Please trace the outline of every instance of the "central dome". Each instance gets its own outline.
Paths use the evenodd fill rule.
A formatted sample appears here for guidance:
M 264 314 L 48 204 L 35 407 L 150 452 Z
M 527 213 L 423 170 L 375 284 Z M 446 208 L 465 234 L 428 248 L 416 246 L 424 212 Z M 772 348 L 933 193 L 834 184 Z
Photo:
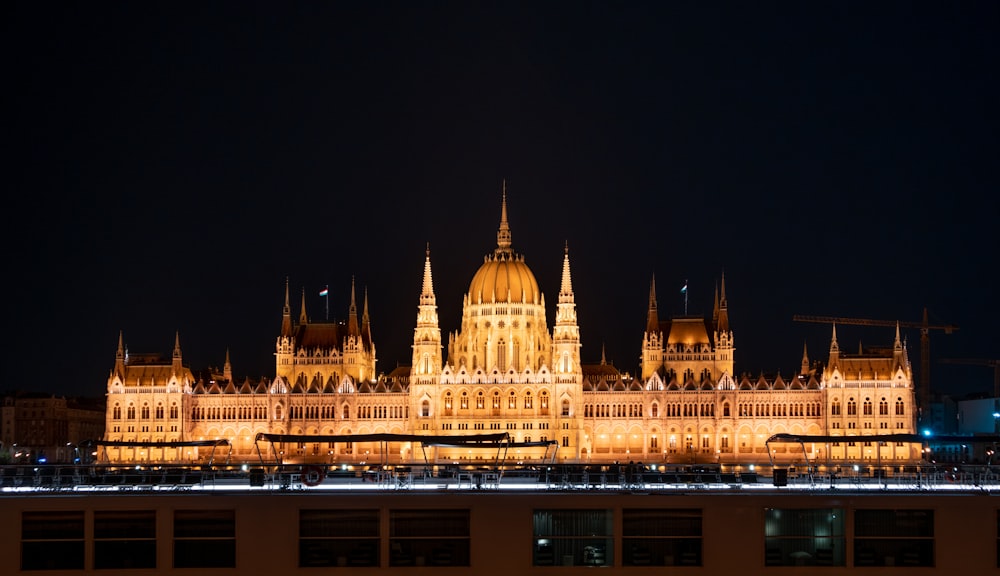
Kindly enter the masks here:
M 537 303 L 540 296 L 536 279 L 522 257 L 514 253 L 511 248 L 511 234 L 507 217 L 506 194 L 506 185 L 504 181 L 501 209 L 501 221 L 497 236 L 497 246 L 492 255 L 486 255 L 484 263 L 475 274 L 470 285 L 468 296 L 471 303 Z
M 487 257 L 484 263 L 478 270 L 471 281 L 468 294 L 472 303 L 537 303 L 540 295 L 537 282 L 534 275 L 522 258 L 510 252 L 495 254 Z

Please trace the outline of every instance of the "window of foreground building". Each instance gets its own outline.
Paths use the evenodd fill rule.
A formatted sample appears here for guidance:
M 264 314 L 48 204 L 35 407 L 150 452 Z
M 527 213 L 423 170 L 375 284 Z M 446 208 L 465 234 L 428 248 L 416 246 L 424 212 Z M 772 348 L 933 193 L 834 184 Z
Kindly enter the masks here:
M 533 566 L 555 565 L 573 565 L 592 566 L 613 565 L 613 514 L 611 510 L 536 510 L 533 514 Z
M 846 561 L 845 514 L 843 509 L 799 509 L 767 508 L 764 515 L 765 557 L 765 566 L 845 566 Z
M 156 568 L 156 511 L 94 511 L 93 560 L 95 569 L 113 569 Z
M 174 515 L 173 563 L 175 568 L 236 568 L 236 516 L 234 510 L 175 510 Z
M 622 514 L 622 566 L 676 565 L 702 566 L 702 511 L 698 509 L 623 509 Z
M 341 510 L 299 510 L 299 567 L 379 567 L 379 510 Z
M 23 512 L 21 520 L 21 571 L 41 570 L 62 570 L 83 569 L 85 558 L 84 511 L 45 511 L 43 512 Z
M 879 566 L 934 567 L 934 510 L 855 510 L 854 515 L 854 566 Z
M 389 515 L 389 566 L 470 566 L 470 511 L 464 510 L 436 509 L 438 510 L 390 510 Z

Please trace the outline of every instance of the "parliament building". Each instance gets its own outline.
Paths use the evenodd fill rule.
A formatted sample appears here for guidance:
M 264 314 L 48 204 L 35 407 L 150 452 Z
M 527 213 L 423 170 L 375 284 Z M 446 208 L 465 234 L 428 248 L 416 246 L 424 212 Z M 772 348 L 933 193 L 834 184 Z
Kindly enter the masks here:
M 812 363 L 804 349 L 798 374 L 751 377 L 735 373 L 736 337 L 730 325 L 724 275 L 716 290 L 711 318 L 686 316 L 660 319 L 654 280 L 650 284 L 647 324 L 641 338 L 640 374 L 628 374 L 603 361 L 590 365 L 581 359 L 581 327 L 578 322 L 569 251 L 565 250 L 551 328 L 546 300 L 524 256 L 514 251 L 504 192 L 495 249 L 486 255 L 463 298 L 461 327 L 444 337 L 440 326 L 429 250 L 425 258 L 413 337 L 411 365 L 379 374 L 366 294 L 359 312 L 353 284 L 347 322 L 317 322 L 307 317 L 304 294 L 296 316 L 287 284 L 275 350 L 274 379 L 234 381 L 228 355 L 222 371 L 194 371 L 184 365 L 178 334 L 171 358 L 127 352 L 121 335 L 107 386 L 105 448 L 98 457 L 115 463 L 191 463 L 204 460 L 207 448 L 169 443 L 228 440 L 233 462 L 259 462 L 258 434 L 298 435 L 298 440 L 278 447 L 279 453 L 266 455 L 286 463 L 341 465 L 417 462 L 431 456 L 435 462 L 475 463 L 494 454 L 442 442 L 429 447 L 413 441 L 365 442 L 365 434 L 442 436 L 507 433 L 520 447 L 504 456 L 521 462 L 598 463 L 631 462 L 673 465 L 819 462 L 823 464 L 916 462 L 921 457 L 919 444 L 865 441 L 874 434 L 913 434 L 916 426 L 915 392 L 910 362 L 897 327 L 892 347 L 873 352 L 843 353 L 833 327 L 826 363 Z M 842 441 L 767 446 L 768 438 L 778 433 L 844 437 Z M 356 436 L 360 441 L 310 441 L 306 436 Z

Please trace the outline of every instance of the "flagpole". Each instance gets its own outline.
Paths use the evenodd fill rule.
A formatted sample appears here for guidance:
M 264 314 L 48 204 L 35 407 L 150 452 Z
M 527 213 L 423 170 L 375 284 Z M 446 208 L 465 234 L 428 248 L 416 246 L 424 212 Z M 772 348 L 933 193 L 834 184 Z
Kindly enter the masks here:
M 329 293 L 328 286 L 327 284 L 324 291 L 325 293 L 325 320 L 329 322 Z

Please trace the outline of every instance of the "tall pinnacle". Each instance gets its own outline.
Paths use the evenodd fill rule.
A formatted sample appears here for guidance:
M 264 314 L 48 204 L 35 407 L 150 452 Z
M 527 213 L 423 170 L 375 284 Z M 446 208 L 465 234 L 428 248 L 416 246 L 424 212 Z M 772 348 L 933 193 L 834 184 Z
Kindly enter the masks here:
M 352 275 L 352 280 L 349 315 L 348 334 L 356 336 L 360 334 L 360 328 L 359 330 L 355 291 L 355 281 Z
M 422 290 L 420 298 L 420 305 L 436 305 L 436 300 L 433 288 L 432 270 L 431 267 L 429 243 L 428 242 L 425 254 L 425 260 Z
M 496 250 L 496 255 L 505 254 L 509 254 L 511 250 L 511 234 L 508 222 L 506 200 L 506 182 L 504 178 L 503 184 L 502 199 L 501 221 L 497 235 L 497 242 L 498 246 Z
M 649 301 L 646 332 L 651 333 L 659 332 L 660 330 L 657 309 L 655 286 L 655 273 L 651 280 L 650 286 Z
M 573 293 L 570 270 L 570 264 L 568 254 L 568 240 L 564 249 L 564 258 L 559 299 L 560 302 L 573 302 Z

